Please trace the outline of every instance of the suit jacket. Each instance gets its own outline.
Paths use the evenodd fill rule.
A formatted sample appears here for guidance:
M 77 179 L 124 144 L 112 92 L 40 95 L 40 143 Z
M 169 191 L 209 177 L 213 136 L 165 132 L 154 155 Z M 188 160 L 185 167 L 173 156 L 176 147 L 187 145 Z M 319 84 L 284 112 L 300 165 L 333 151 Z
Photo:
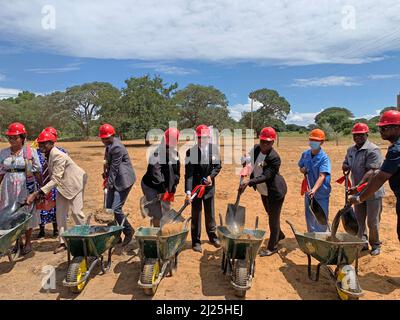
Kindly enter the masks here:
M 196 186 L 203 183 L 202 178 L 206 178 L 210 176 L 212 180 L 212 186 L 206 187 L 205 192 L 203 198 L 206 199 L 214 196 L 215 192 L 215 177 L 218 175 L 222 168 L 220 156 L 219 151 L 217 146 L 213 144 L 209 144 L 208 147 L 209 154 L 208 155 L 208 163 L 201 164 L 201 150 L 197 144 L 192 147 L 186 151 L 185 168 L 185 191 L 191 191 Z
M 281 163 L 281 160 L 277 152 L 272 148 L 266 156 L 263 165 L 263 171 L 262 176 L 254 177 L 254 173 L 251 174 L 250 179 L 249 186 L 254 188 L 256 191 L 256 185 L 260 183 L 266 183 L 268 191 L 268 196 L 269 198 L 278 200 L 284 198 L 287 192 L 287 186 L 284 178 L 280 175 L 279 171 Z M 261 151 L 260 145 L 256 144 L 250 154 L 251 156 L 252 166 L 254 164 Z
M 40 189 L 47 195 L 55 186 L 60 194 L 67 199 L 73 199 L 77 194 L 83 190 L 84 186 L 84 178 L 86 175 L 85 171 L 78 166 L 68 155 L 57 148 L 53 147 L 49 154 L 48 163 L 48 169 L 50 181 Z
M 145 174 L 142 179 L 144 184 L 152 189 L 156 189 L 159 194 L 164 193 L 167 191 L 170 193 L 175 193 L 178 184 L 180 179 L 180 164 L 178 151 L 173 159 L 170 158 L 170 152 L 164 146 L 160 146 L 150 157 L 148 166 Z
M 114 138 L 112 143 L 106 147 L 105 156 L 106 166 L 107 186 L 108 188 L 115 189 L 118 191 L 122 191 L 132 186 L 136 181 L 136 175 L 130 160 L 129 155 L 125 147 L 118 138 Z

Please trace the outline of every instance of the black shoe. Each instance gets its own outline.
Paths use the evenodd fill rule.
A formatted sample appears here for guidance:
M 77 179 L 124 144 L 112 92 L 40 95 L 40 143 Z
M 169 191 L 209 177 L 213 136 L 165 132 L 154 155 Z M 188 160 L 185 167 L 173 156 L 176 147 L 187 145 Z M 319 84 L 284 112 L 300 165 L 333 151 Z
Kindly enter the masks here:
M 193 251 L 201 253 L 202 251 L 202 249 L 201 244 L 197 243 L 198 244 L 194 244 L 192 247 Z
M 210 241 L 210 245 L 211 243 L 214 247 L 219 248 L 221 247 L 221 243 L 219 239 L 215 239 L 212 241 Z
M 369 246 L 366 244 L 366 246 L 365 244 L 361 250 L 362 251 L 368 251 L 369 250 Z
M 38 235 L 37 238 L 38 239 L 45 238 L 45 230 L 44 226 L 40 226 L 40 230 Z
M 128 245 L 132 240 L 133 238 L 133 234 L 129 234 L 125 235 L 123 242 L 122 240 L 122 245 L 123 247 Z
M 284 234 L 282 234 L 284 233 L 280 234 L 278 241 L 278 242 L 285 239 L 286 238 Z

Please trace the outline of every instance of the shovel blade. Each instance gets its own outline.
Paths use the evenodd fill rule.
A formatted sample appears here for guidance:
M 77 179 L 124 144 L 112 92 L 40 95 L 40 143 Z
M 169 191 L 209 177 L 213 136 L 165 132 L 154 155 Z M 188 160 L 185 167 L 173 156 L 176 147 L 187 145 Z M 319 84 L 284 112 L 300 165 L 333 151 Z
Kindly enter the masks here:
M 359 230 L 359 226 L 354 212 L 354 209 L 351 207 L 348 209 L 342 214 L 341 219 L 344 228 L 346 232 L 352 235 L 357 236 Z
M 245 220 L 245 207 L 239 205 L 236 208 L 234 204 L 228 204 L 227 212 L 225 220 L 225 225 L 226 223 L 227 227 L 231 233 L 238 234 L 242 232 L 244 228 Z
M 327 217 L 326 216 L 325 212 L 321 206 L 316 199 L 315 200 L 314 198 L 309 201 L 309 208 L 311 212 L 314 216 L 320 225 L 328 225 Z
M 167 224 L 181 222 L 185 220 L 182 216 L 183 215 L 178 215 L 178 213 L 176 210 L 172 209 L 165 213 L 164 213 L 160 221 L 160 224 L 161 228 L 165 225 Z

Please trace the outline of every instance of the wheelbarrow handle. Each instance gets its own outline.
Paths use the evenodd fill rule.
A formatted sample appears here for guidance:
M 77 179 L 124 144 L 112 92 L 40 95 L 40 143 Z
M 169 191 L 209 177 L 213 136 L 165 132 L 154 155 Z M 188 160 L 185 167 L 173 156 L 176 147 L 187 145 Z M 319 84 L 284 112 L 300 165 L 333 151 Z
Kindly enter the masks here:
M 255 229 L 258 229 L 259 223 L 259 218 L 260 217 L 256 216 L 255 223 Z
M 286 219 L 286 223 L 289 224 L 289 225 L 291 228 L 294 234 L 296 234 L 296 232 L 295 228 L 293 224 L 287 220 Z
M 223 226 L 223 221 L 221 213 L 219 213 L 220 225 L 221 226 Z
M 185 222 L 185 228 L 187 231 L 188 227 L 187 229 L 189 221 L 191 221 L 192 217 L 188 217 Z

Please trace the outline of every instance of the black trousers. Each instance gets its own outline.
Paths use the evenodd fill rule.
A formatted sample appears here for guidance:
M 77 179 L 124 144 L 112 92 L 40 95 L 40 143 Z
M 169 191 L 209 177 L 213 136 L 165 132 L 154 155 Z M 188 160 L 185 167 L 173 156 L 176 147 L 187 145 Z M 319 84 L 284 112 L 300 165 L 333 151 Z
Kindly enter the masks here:
M 396 193 L 396 205 L 397 221 L 397 233 L 399 241 L 400 241 L 400 193 L 398 196 Z
M 209 240 L 212 242 L 217 239 L 216 230 L 215 214 L 214 203 L 214 196 L 206 199 L 200 198 L 195 198 L 192 203 L 191 214 L 192 218 L 191 225 L 191 231 L 192 245 L 199 244 L 201 243 L 201 222 L 202 208 L 202 204 L 204 205 L 205 221 L 206 229 L 208 236 Z
M 261 198 L 265 209 L 268 215 L 269 219 L 270 236 L 268 244 L 267 249 L 272 251 L 277 249 L 278 242 L 284 238 L 285 236 L 280 227 L 280 216 L 282 207 L 284 200 L 284 198 L 276 200 L 277 199 L 271 199 L 270 197 L 261 195 Z

